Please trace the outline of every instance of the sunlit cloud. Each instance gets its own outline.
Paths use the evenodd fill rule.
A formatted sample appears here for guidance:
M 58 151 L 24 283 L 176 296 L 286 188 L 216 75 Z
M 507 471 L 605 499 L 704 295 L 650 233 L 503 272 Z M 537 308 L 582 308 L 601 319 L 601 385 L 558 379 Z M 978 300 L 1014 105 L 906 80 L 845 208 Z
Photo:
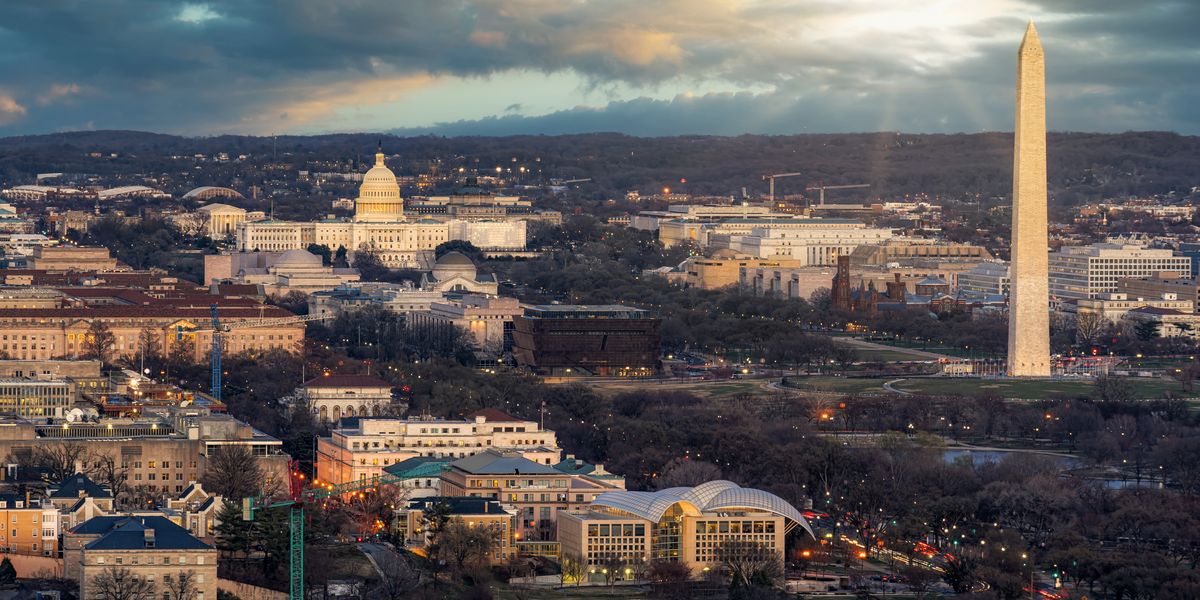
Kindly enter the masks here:
M 1010 126 L 1013 54 L 1027 18 L 1038 19 L 1047 49 L 1051 127 L 1088 130 L 1164 128 L 1200 132 L 1200 84 L 1193 75 L 1200 47 L 1193 24 L 1200 21 L 1200 4 L 1167 0 L 1139 2 L 1076 0 L 611 0 L 600 2 L 549 0 L 356 0 L 348 3 L 323 0 L 105 0 L 102 9 L 85 0 L 7 5 L 0 33 L 0 69 L 10 104 L 0 134 L 45 131 L 91 120 L 100 128 L 135 128 L 190 133 L 419 129 L 448 123 L 457 131 L 482 118 L 480 127 L 596 122 L 582 106 L 631 120 L 604 122 L 622 132 L 644 133 L 633 107 L 686 109 L 742 106 L 732 124 L 712 118 L 668 119 L 683 134 L 787 126 L 782 132 L 920 128 L 924 131 L 967 131 Z M 689 91 L 699 100 L 684 106 Z M 795 118 L 821 113 L 822 120 Z

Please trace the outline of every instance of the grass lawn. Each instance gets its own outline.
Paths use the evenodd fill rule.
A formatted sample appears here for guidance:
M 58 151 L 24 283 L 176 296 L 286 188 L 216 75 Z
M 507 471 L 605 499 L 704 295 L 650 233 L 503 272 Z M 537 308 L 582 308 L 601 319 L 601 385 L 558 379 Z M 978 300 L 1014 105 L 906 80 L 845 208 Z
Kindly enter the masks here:
M 909 361 L 926 361 L 935 360 L 930 357 L 904 351 L 899 349 L 895 350 L 890 350 L 867 348 L 855 348 L 858 361 L 865 362 L 886 362 Z
M 761 394 L 766 392 L 765 386 L 772 380 L 758 379 L 734 380 L 724 379 L 722 380 L 708 380 L 677 382 L 673 381 L 660 383 L 654 380 L 607 382 L 599 382 L 590 384 L 597 392 L 608 394 L 616 394 L 633 391 L 642 390 L 677 391 L 688 392 L 704 398 L 722 398 L 747 393 Z
M 883 392 L 882 385 L 889 379 L 873 378 L 849 378 L 826 376 L 811 376 L 807 377 L 788 377 L 790 389 L 832 392 L 850 393 L 867 392 Z
M 935 394 L 971 394 L 994 393 L 1008 398 L 1037 399 L 1086 395 L 1094 390 L 1093 382 L 1085 379 L 1077 380 L 1066 379 L 1060 380 L 1015 380 L 960 378 L 910 378 L 893 385 L 898 389 L 911 392 Z M 1175 395 L 1182 394 L 1179 383 L 1166 379 L 1130 378 L 1130 382 L 1138 398 L 1160 398 L 1168 391 Z

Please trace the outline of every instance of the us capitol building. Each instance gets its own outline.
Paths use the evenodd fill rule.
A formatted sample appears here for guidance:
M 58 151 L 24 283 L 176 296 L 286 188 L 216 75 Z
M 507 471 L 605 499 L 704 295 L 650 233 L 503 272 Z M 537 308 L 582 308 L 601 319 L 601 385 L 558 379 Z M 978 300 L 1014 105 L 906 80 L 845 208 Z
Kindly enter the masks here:
M 429 255 L 438 245 L 451 240 L 465 240 L 484 250 L 524 250 L 526 243 L 526 220 L 480 220 L 420 218 L 411 220 L 405 217 L 404 203 L 395 175 L 384 163 L 384 155 L 380 150 L 375 157 L 375 165 L 364 176 L 355 205 L 355 213 L 352 219 L 325 219 L 312 222 L 289 222 L 273 220 L 238 223 L 236 234 L 238 250 L 244 252 L 279 252 L 296 249 L 307 249 L 311 244 L 323 245 L 335 251 L 342 246 L 353 255 L 354 251 L 370 248 L 377 252 L 384 264 L 391 268 L 417 268 L 422 266 L 418 259 L 423 253 Z

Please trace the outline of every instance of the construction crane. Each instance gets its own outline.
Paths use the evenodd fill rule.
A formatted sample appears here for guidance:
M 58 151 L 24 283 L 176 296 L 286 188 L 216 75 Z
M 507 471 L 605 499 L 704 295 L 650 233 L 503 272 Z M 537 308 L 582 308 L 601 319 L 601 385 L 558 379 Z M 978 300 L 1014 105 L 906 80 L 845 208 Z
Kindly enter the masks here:
M 256 512 L 267 510 L 286 508 L 289 512 L 288 526 L 289 532 L 289 600 L 305 600 L 304 591 L 304 549 L 305 503 L 337 495 L 377 488 L 386 485 L 397 485 L 421 475 L 408 475 L 402 476 L 386 475 L 373 477 L 338 485 L 318 486 L 312 489 L 303 489 L 303 475 L 299 473 L 297 461 L 289 461 L 290 482 L 289 486 L 290 500 L 267 504 L 261 502 L 259 497 L 242 498 L 242 517 L 244 521 L 253 521 Z
M 253 521 L 256 511 L 287 508 L 289 512 L 288 526 L 289 530 L 289 600 L 305 600 L 304 591 L 304 507 L 301 494 L 302 485 L 297 463 L 289 460 L 289 488 L 291 500 L 269 504 L 258 504 L 260 497 L 243 497 L 242 510 L 242 518 L 246 521 Z
M 853 184 L 845 185 L 827 186 L 822 182 L 814 186 L 805 187 L 806 191 L 814 191 L 819 190 L 819 205 L 824 206 L 825 204 L 825 191 L 828 190 L 849 189 L 856 188 L 865 188 L 870 187 L 870 184 Z
M 326 313 L 314 315 L 298 315 L 286 317 L 241 321 L 223 324 L 219 321 L 218 308 L 216 304 L 211 304 L 210 308 L 211 316 L 211 328 L 184 330 L 181 325 L 176 327 L 176 340 L 182 339 L 184 333 L 191 334 L 206 332 L 211 332 L 211 358 L 210 363 L 212 367 L 210 395 L 219 402 L 221 401 L 222 379 L 221 359 L 222 347 L 222 334 L 235 330 L 249 328 L 282 326 L 291 324 L 325 320 L 333 318 L 332 314 Z
M 580 179 L 574 179 L 559 181 L 558 184 L 561 185 L 565 185 L 574 183 L 578 183 L 589 182 L 593 180 L 590 178 L 582 178 Z
M 802 175 L 802 173 L 796 172 L 789 173 L 773 174 L 762 176 L 763 180 L 769 180 L 769 197 L 771 202 L 775 203 L 775 180 L 781 178 L 793 177 Z

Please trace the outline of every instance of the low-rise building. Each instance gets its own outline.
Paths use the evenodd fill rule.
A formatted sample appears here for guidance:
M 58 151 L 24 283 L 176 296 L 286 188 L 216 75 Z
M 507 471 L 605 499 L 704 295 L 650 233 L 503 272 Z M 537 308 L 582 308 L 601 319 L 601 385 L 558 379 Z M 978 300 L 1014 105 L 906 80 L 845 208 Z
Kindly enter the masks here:
M 547 466 L 559 462 L 561 455 L 554 432 L 544 429 L 536 422 L 516 418 L 494 409 L 484 409 L 461 421 L 424 418 L 365 418 L 343 419 L 328 437 L 317 439 L 317 475 L 321 481 L 335 485 L 380 476 L 385 467 L 419 456 L 453 459 L 467 457 L 489 449 L 499 449 L 515 452 L 533 462 Z
M 686 288 L 716 289 L 740 285 L 740 275 L 743 270 L 766 269 L 794 269 L 802 267 L 800 261 L 788 258 L 774 258 L 766 259 L 742 255 L 728 249 L 721 249 L 712 252 L 710 257 L 697 256 L 688 258 L 676 268 L 666 273 L 665 277 L 670 281 Z
M 491 564 L 501 564 L 510 557 L 516 555 L 515 543 L 518 538 L 515 533 L 517 514 L 515 510 L 491 498 L 461 497 L 427 497 L 411 500 L 405 509 L 399 512 L 396 524 L 397 533 L 408 547 L 423 547 L 428 545 L 430 540 L 425 518 L 430 511 L 436 510 L 450 521 L 460 522 L 470 527 L 490 528 L 495 540 L 495 548 L 485 556 Z
M 1115 323 L 1131 310 L 1148 307 L 1174 310 L 1186 313 L 1193 313 L 1193 301 L 1189 299 L 1183 300 L 1173 293 L 1165 293 L 1156 298 L 1131 297 L 1125 293 L 1106 293 L 1097 298 L 1078 300 L 1073 307 L 1077 315 L 1090 314 L 1096 314 L 1107 321 Z
M 1154 324 L 1157 335 L 1167 338 L 1176 337 L 1184 337 L 1194 339 L 1200 339 L 1200 314 L 1180 311 L 1175 309 L 1147 306 L 1126 311 L 1122 319 L 1131 324 Z
M 394 386 L 390 383 L 379 378 L 367 375 L 328 374 L 306 381 L 297 391 L 297 398 L 305 404 L 310 412 L 321 422 L 337 422 L 343 417 L 370 416 L 387 416 L 402 413 L 406 407 L 398 405 L 392 391 Z

